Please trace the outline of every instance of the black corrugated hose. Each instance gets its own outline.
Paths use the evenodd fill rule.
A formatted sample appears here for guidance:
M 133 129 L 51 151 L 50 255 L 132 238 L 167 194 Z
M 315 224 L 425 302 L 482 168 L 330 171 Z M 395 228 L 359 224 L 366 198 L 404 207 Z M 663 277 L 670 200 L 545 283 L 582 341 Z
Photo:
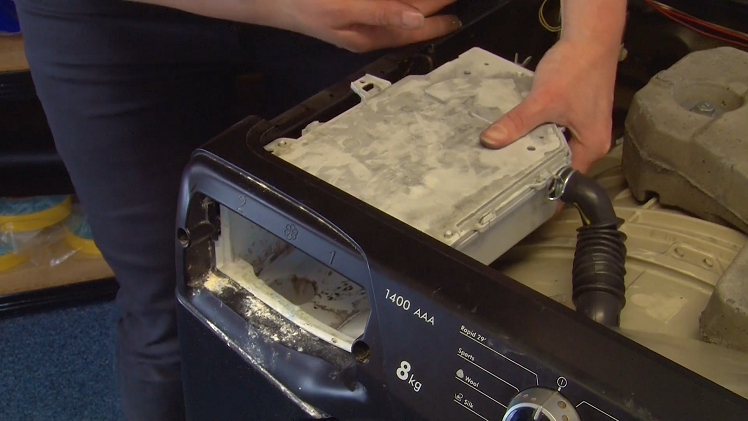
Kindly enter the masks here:
M 625 245 L 626 235 L 618 229 L 622 223 L 615 213 L 612 202 L 607 193 L 597 182 L 572 169 L 567 169 L 559 175 L 563 185 L 563 190 L 559 196 L 560 200 L 577 208 L 584 224 L 578 231 L 572 274 L 573 292 L 572 298 L 577 310 L 589 318 L 609 327 L 620 327 L 620 314 L 626 303 L 624 277 L 626 273 L 625 264 L 627 250 Z

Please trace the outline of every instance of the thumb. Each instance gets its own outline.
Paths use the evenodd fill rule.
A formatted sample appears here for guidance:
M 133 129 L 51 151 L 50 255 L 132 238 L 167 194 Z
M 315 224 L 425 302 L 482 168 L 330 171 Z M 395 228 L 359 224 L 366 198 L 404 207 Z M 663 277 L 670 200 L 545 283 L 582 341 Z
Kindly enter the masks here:
M 481 133 L 481 142 L 485 147 L 496 149 L 502 148 L 512 143 L 525 135 L 537 127 L 549 121 L 544 103 L 539 100 L 537 95 L 531 93 L 519 104 L 500 118 Z
M 357 2 L 356 6 L 349 9 L 350 14 L 347 20 L 349 24 L 360 24 L 372 26 L 392 26 L 407 29 L 418 29 L 424 26 L 425 20 L 424 14 L 418 9 L 412 6 L 397 0 L 376 0 L 372 1 Z

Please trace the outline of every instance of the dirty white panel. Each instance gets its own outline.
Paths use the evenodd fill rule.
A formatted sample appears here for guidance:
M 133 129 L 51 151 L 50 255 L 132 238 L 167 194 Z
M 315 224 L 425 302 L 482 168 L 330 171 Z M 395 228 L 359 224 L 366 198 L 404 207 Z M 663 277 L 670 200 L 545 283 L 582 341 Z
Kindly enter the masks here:
M 216 243 L 216 268 L 270 308 L 309 333 L 342 349 L 350 352 L 354 342 L 363 334 L 371 311 L 365 289 L 247 219 L 226 207 L 221 206 L 221 237 Z
M 503 150 L 489 150 L 480 144 L 479 135 L 491 123 L 520 103 L 531 87 L 532 73 L 518 65 L 477 48 L 468 51 L 455 60 L 424 76 L 410 76 L 390 86 L 369 75 L 354 84 L 354 90 L 362 96 L 362 103 L 327 123 L 317 123 L 307 128 L 300 139 L 280 139 L 268 145 L 267 149 L 286 161 L 427 234 L 458 249 L 489 228 L 504 242 L 488 241 L 485 245 L 493 254 L 478 250 L 471 253 L 488 263 L 551 216 L 555 205 L 547 199 L 546 188 L 553 175 L 569 164 L 570 156 L 566 140 L 555 125 L 543 125 Z M 519 219 L 500 227 L 502 219 L 510 214 Z M 532 196 L 542 196 L 543 200 L 532 200 Z M 505 230 L 516 231 L 509 236 Z

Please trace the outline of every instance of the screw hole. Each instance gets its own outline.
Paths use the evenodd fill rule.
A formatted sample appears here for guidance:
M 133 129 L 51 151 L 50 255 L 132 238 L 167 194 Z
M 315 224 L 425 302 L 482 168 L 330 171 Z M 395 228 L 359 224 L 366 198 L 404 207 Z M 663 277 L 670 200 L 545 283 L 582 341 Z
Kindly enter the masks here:
M 185 229 L 181 228 L 180 227 L 177 231 L 177 238 L 181 246 L 185 248 L 189 246 L 190 241 L 189 234 Z
M 365 91 L 369 92 L 370 91 L 374 88 L 374 85 L 370 83 L 365 85 L 364 85 L 362 89 Z
M 527 149 L 529 151 L 534 151 L 537 149 L 533 146 L 528 146 Z
M 471 71 L 467 70 L 465 70 L 464 73 L 466 75 L 471 75 Z
M 488 66 L 490 64 L 488 63 L 484 63 L 485 66 Z
M 371 351 L 369 346 L 365 342 L 361 341 L 358 341 L 352 345 L 352 352 L 357 361 L 362 364 L 365 364 L 369 362 Z

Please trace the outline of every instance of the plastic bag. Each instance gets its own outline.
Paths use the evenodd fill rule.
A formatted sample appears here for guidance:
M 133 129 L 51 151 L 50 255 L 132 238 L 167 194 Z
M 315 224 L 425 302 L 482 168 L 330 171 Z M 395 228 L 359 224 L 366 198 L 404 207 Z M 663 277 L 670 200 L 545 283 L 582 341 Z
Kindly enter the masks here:
M 113 277 L 112 269 L 107 265 L 93 240 L 85 213 L 73 196 L 49 196 L 17 199 L 0 199 L 0 295 L 36 290 Z
M 32 260 L 36 264 L 48 264 L 48 261 L 40 261 L 39 256 L 51 245 L 58 242 L 63 238 L 64 233 L 60 224 L 72 213 L 72 196 L 42 196 L 26 198 L 0 198 L 0 249 L 1 257 L 0 270 L 7 270 L 28 260 Z

